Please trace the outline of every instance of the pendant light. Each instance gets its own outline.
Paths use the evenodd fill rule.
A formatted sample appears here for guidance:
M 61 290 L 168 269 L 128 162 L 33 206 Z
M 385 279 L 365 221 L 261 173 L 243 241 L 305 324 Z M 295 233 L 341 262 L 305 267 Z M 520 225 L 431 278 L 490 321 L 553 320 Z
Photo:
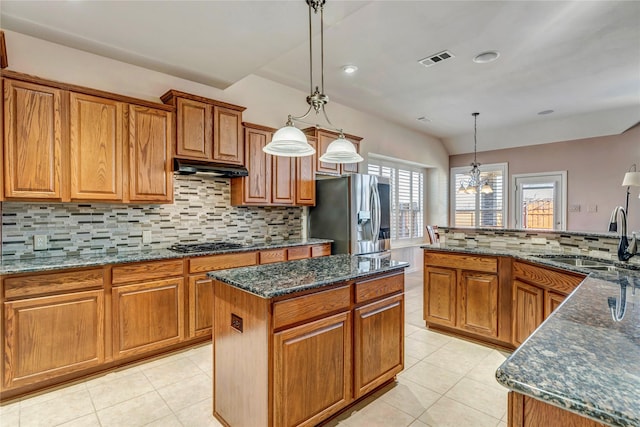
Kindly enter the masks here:
M 481 179 L 481 172 L 479 168 L 480 165 L 477 161 L 477 118 L 480 113 L 476 112 L 471 114 L 474 116 L 474 160 L 471 164 L 472 168 L 468 173 L 469 175 L 469 179 L 466 183 L 461 181 L 461 184 L 457 191 L 459 193 L 476 194 L 478 191 L 483 194 L 489 194 L 493 193 L 493 190 L 486 179 Z
M 325 128 L 339 132 L 339 137 L 330 143 L 325 154 L 320 157 L 320 161 L 334 163 L 354 163 L 363 161 L 362 157 L 358 154 L 353 144 L 346 139 L 342 130 L 335 127 L 328 118 L 325 107 L 329 100 L 328 96 L 324 94 L 324 42 L 323 29 L 324 25 L 323 12 L 326 0 L 305 0 L 308 6 L 309 31 L 310 83 L 310 94 L 305 100 L 310 105 L 305 114 L 298 116 L 289 115 L 285 126 L 274 133 L 272 140 L 262 149 L 266 153 L 277 156 L 298 157 L 311 155 L 315 153 L 315 149 L 309 145 L 305 134 L 299 129 L 294 126 L 294 122 L 305 123 L 319 128 Z M 315 15 L 320 11 L 320 43 L 321 79 L 320 86 L 313 89 L 313 54 L 312 31 L 312 8 Z M 310 114 L 313 109 L 317 115 L 321 112 L 329 126 L 322 126 L 302 120 Z

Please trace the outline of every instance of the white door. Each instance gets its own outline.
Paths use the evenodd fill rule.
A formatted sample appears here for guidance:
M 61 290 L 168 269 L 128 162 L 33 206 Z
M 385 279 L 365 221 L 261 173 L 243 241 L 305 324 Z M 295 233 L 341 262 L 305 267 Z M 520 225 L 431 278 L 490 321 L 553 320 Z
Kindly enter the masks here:
M 515 228 L 524 229 L 564 230 L 566 226 L 566 171 L 534 174 L 525 174 L 513 175 L 514 201 L 512 212 Z

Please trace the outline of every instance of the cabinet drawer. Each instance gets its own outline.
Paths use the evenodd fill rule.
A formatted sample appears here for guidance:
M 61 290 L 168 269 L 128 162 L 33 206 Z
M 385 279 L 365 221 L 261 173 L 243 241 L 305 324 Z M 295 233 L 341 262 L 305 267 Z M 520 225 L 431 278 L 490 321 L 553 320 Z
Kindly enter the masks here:
M 254 265 L 257 263 L 257 256 L 256 252 L 245 252 L 241 253 L 225 254 L 201 257 L 191 258 L 189 261 L 189 272 L 192 273 L 206 272 L 216 270 L 226 269 Z
M 116 285 L 138 281 L 145 280 L 161 279 L 169 277 L 183 275 L 184 269 L 182 260 L 177 260 L 173 261 L 169 261 L 149 262 L 116 266 L 112 270 L 112 284 Z
M 280 262 L 287 260 L 287 249 L 276 249 L 274 250 L 259 251 L 259 264 L 264 264 Z
M 326 256 L 331 255 L 331 245 L 329 244 L 322 244 L 320 245 L 315 245 L 311 247 L 311 256 L 313 257 Z
M 517 261 L 513 263 L 513 275 L 514 277 L 536 285 L 540 287 L 545 288 L 566 294 L 570 293 L 581 283 L 585 276 L 583 275 L 576 275 L 563 273 L 549 269 L 546 267 L 540 267 Z
M 424 257 L 424 261 L 425 265 L 430 266 L 444 267 L 482 272 L 497 273 L 497 268 L 498 260 L 494 257 L 468 255 L 448 254 L 441 253 L 425 252 Z
M 288 249 L 288 260 L 290 260 L 305 259 L 310 257 L 310 253 L 311 251 L 309 246 L 302 246 L 298 247 L 293 247 Z
M 273 309 L 274 329 L 297 323 L 327 314 L 341 310 L 347 310 L 350 306 L 350 301 L 351 289 L 349 285 L 337 288 L 319 292 L 274 303 Z
M 390 276 L 381 277 L 356 283 L 355 299 L 356 303 L 360 303 L 378 298 L 387 295 L 403 291 L 404 287 L 404 273 L 398 273 Z
M 5 297 L 8 299 L 12 298 L 30 296 L 58 292 L 66 292 L 103 286 L 103 269 L 96 269 L 68 272 L 29 275 L 17 277 L 9 277 L 5 278 L 4 283 Z

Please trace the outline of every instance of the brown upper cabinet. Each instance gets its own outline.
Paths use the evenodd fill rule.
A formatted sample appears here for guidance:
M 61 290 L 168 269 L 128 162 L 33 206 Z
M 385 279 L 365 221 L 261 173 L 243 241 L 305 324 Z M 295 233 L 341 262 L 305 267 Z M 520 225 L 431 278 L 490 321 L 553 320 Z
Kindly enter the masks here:
M 326 151 L 331 142 L 338 138 L 339 133 L 316 128 L 308 128 L 303 131 L 308 135 L 315 137 L 317 141 L 316 164 L 316 172 L 323 174 L 339 175 L 351 173 L 358 173 L 358 163 L 344 164 L 329 163 L 321 162 L 319 159 Z M 355 148 L 359 153 L 359 145 L 362 138 L 354 135 L 345 134 L 345 138 L 354 144 Z
M 237 165 L 244 165 L 245 160 L 242 127 L 242 113 L 246 108 L 174 90 L 170 90 L 161 96 L 162 102 L 176 107 L 176 126 L 177 134 L 174 155 L 178 158 Z
M 173 143 L 172 118 L 172 107 L 117 95 L 73 85 L 45 80 L 5 70 L 3 109 L 3 143 L 4 153 L 3 166 L 4 198 L 8 200 L 22 199 L 26 200 L 167 203 L 173 200 L 173 182 L 170 170 L 170 150 Z
M 274 156 L 264 153 L 263 147 L 271 141 L 275 129 L 250 123 L 243 123 L 245 135 L 245 162 L 249 175 L 245 177 L 231 179 L 231 205 L 257 205 L 261 206 L 270 205 L 286 206 L 299 205 L 315 205 L 315 195 L 314 156 L 308 156 L 301 158 Z M 316 143 L 311 137 L 309 141 L 312 145 Z

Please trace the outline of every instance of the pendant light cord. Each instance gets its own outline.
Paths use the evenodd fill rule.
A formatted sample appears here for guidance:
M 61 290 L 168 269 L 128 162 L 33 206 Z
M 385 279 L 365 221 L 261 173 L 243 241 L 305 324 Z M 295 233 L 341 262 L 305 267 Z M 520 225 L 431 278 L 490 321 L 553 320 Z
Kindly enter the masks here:
M 312 7 L 310 3 L 308 9 L 309 31 L 309 53 L 310 63 L 309 72 L 310 76 L 309 81 L 310 86 L 309 93 L 312 94 L 313 92 L 313 61 L 312 38 L 312 13 L 311 11 Z
M 471 114 L 474 116 L 474 164 L 477 164 L 477 117 L 480 113 L 476 112 Z

